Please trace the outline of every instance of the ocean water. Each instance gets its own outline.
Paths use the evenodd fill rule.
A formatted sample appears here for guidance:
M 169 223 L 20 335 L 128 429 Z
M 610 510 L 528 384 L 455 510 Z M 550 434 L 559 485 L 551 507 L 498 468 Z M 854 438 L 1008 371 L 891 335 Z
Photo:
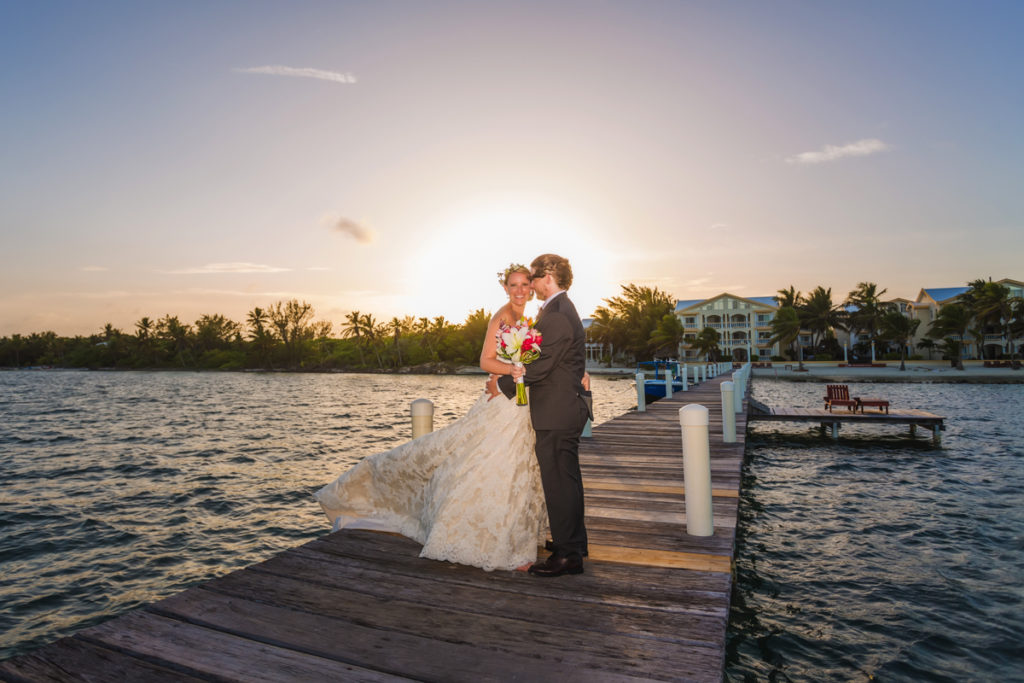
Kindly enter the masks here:
M 409 401 L 422 396 L 436 401 L 436 429 L 463 415 L 480 393 L 482 377 L 240 373 L 23 371 L 0 373 L 0 660 L 327 533 L 329 526 L 311 494 L 359 459 L 410 439 Z M 870 426 L 843 429 L 838 443 L 808 425 L 756 424 L 749 435 L 726 670 L 729 681 L 1024 681 L 1024 420 L 1020 419 L 1024 385 L 853 384 L 852 393 L 886 396 L 894 405 L 932 410 L 949 418 L 940 448 L 923 429 L 910 441 L 906 427 Z M 771 405 L 819 406 L 822 386 L 754 378 L 754 396 Z M 595 378 L 597 422 L 602 422 L 636 405 L 630 379 Z
M 410 400 L 427 397 L 435 402 L 434 427 L 438 429 L 464 414 L 483 391 L 483 376 L 438 376 L 264 373 L 0 371 L 0 660 L 232 570 L 249 565 L 331 530 L 312 493 L 367 455 L 384 450 L 411 439 Z M 594 377 L 595 420 L 598 424 L 636 406 L 630 379 Z
M 736 580 L 729 628 L 727 681 L 1024 681 L 1024 385 L 896 384 L 850 384 L 850 395 L 885 396 L 894 407 L 920 408 L 947 417 L 940 447 L 932 444 L 930 432 L 919 429 L 917 439 L 909 439 L 909 427 L 870 425 L 842 429 L 837 442 L 810 425 L 754 422 L 748 437 L 737 547 Z M 751 383 L 754 397 L 772 406 L 820 407 L 824 386 L 757 378 Z

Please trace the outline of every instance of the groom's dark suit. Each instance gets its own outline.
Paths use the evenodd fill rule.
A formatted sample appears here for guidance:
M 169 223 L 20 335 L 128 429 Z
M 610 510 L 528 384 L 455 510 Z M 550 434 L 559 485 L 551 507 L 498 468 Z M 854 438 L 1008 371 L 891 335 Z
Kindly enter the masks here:
M 583 396 L 589 396 L 581 384 L 585 369 L 585 336 L 580 316 L 564 291 L 550 299 L 541 310 L 536 325 L 542 336 L 540 357 L 526 367 L 525 383 L 530 387 L 529 404 L 533 426 L 537 436 L 536 449 L 548 513 L 555 554 L 562 556 L 585 553 L 587 546 L 587 537 L 584 522 L 584 497 L 578 454 L 580 435 L 591 412 Z M 500 378 L 499 387 L 509 399 L 515 394 L 514 381 L 507 375 Z

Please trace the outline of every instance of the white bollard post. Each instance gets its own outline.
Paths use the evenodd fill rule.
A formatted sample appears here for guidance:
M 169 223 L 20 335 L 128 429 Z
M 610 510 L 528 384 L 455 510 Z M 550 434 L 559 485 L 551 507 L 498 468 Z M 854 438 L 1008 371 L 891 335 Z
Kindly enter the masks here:
M 671 372 L 666 370 L 664 382 L 665 390 L 665 396 L 667 399 L 672 397 L 673 393 L 673 378 Z
M 413 439 L 429 433 L 433 431 L 433 419 L 434 405 L 430 400 L 421 398 L 411 402 L 412 433 Z
M 699 383 L 699 368 L 698 366 L 694 366 L 693 371 L 693 381 L 694 385 L 698 385 Z
M 707 369 L 706 365 L 702 365 L 700 366 L 701 372 L 701 376 L 702 382 L 703 382 L 707 381 L 708 377 L 707 376 Z
M 637 412 L 645 412 L 646 408 L 645 385 L 645 376 L 643 372 L 636 373 L 635 379 L 637 394 Z
M 687 378 L 688 371 L 688 367 L 685 363 L 681 367 L 681 373 L 682 391 L 688 391 L 688 376 Z
M 725 381 L 720 385 L 721 391 L 722 410 L 723 420 L 723 443 L 736 443 L 736 424 L 735 413 L 732 409 L 734 405 L 734 383 L 730 381 Z
M 742 383 L 741 373 L 738 372 L 733 374 L 734 390 L 733 397 L 734 395 L 734 413 L 739 413 L 742 409 L 742 400 L 743 396 L 741 387 Z
M 679 409 L 679 417 L 682 430 L 682 446 L 684 462 L 685 509 L 687 522 L 687 533 L 696 536 L 710 536 L 714 534 L 713 519 L 710 463 L 709 424 L 709 410 L 700 404 L 691 404 Z

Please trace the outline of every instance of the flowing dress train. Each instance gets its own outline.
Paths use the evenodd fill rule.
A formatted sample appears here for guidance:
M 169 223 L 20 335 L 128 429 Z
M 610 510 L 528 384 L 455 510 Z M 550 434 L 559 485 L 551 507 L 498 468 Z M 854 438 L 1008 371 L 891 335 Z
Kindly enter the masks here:
M 528 409 L 500 395 L 491 401 L 484 392 L 465 416 L 444 428 L 389 450 L 367 457 L 315 494 L 334 528 L 356 528 L 394 531 L 424 544 L 419 556 L 485 568 L 509 570 L 536 561 L 538 544 L 547 530 L 547 518 L 537 461 L 534 452 L 535 440 Z

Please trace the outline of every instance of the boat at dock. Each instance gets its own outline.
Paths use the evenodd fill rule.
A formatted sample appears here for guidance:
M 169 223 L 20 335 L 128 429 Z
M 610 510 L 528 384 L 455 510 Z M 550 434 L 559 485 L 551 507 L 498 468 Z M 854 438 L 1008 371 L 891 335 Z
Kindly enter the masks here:
M 637 362 L 636 374 L 643 372 L 645 376 L 644 385 L 644 390 L 647 401 L 665 398 L 666 378 L 672 376 L 673 393 L 684 391 L 684 383 L 683 374 L 685 370 L 685 366 L 676 361 L 645 361 Z M 690 385 L 697 384 L 691 381 Z

